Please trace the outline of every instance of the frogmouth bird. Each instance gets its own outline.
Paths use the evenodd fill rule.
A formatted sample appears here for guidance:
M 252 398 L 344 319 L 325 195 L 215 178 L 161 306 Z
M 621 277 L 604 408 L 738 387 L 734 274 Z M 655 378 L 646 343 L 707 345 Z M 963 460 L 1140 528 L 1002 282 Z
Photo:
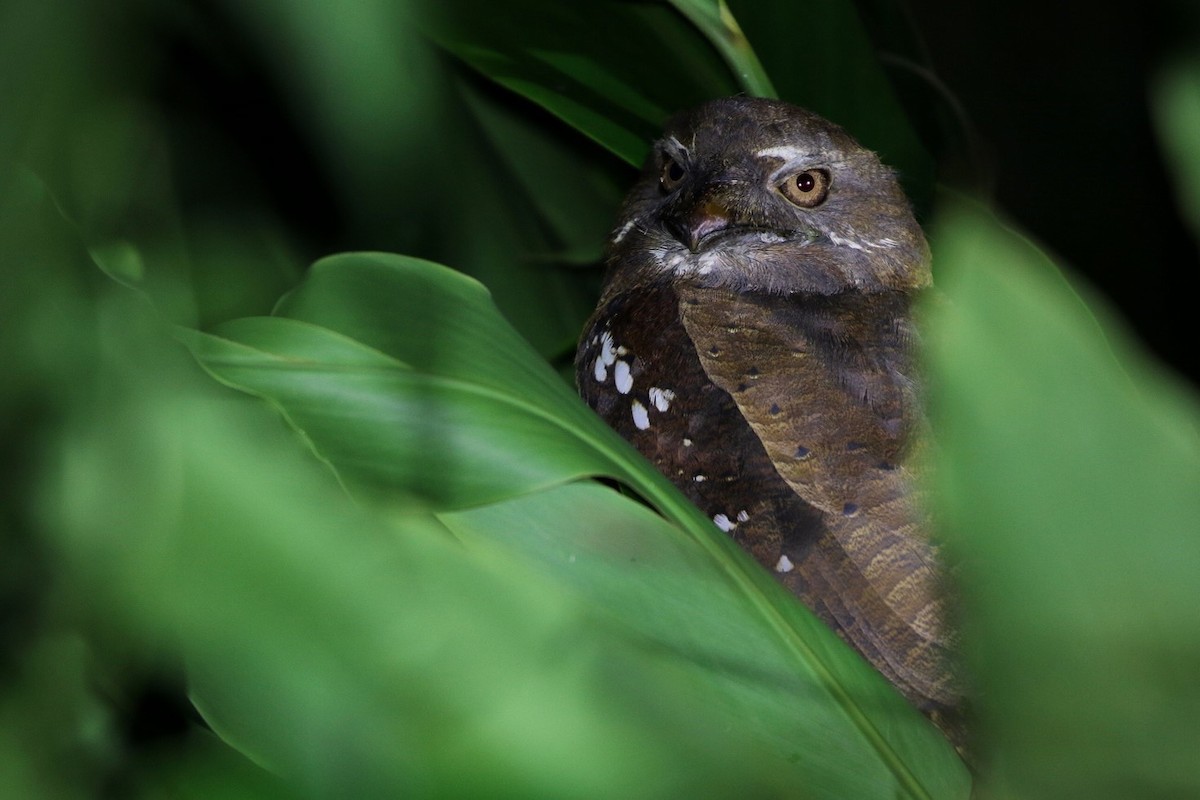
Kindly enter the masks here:
M 916 480 L 926 435 L 912 305 L 931 280 L 928 245 L 893 171 L 839 127 L 794 105 L 739 96 L 710 102 L 671 120 L 624 203 L 606 250 L 607 275 L 598 307 L 584 329 L 576 357 L 576 380 L 584 400 L 660 469 L 703 511 L 875 667 L 962 748 L 961 691 L 954 667 L 955 635 L 949 623 L 942 568 Z

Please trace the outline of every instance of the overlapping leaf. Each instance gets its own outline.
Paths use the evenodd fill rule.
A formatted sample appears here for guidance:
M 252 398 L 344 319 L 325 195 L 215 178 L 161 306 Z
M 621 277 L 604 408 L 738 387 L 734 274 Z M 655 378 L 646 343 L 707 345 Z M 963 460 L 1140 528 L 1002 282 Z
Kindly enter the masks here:
M 1196 535 L 1200 511 L 1200 414 L 1195 397 L 1147 364 L 1139 365 L 1116 325 L 1101 324 L 1055 267 L 1029 243 L 976 208 L 948 213 L 935 240 L 935 254 L 944 268 L 941 286 L 951 301 L 936 307 L 931 326 L 935 421 L 942 447 L 937 492 L 947 535 L 964 556 L 960 578 L 985 742 L 1001 754 L 992 784 L 1023 798 L 1183 797 L 1200 792 L 1195 756 L 1200 744 L 1195 722 L 1200 696 L 1194 676 L 1200 671 L 1200 541 Z
M 638 166 L 668 114 L 710 98 L 735 93 L 737 86 L 715 52 L 697 31 L 665 5 L 609 2 L 545 3 L 521 0 L 506 4 L 504 14 L 494 14 L 492 5 L 472 0 L 448 2 L 426 27 L 439 45 L 488 78 L 534 102 L 629 163 Z
M 601 625 L 687 677 L 683 684 L 717 709 L 723 728 L 758 744 L 769 758 L 795 764 L 792 780 L 840 789 L 812 789 L 813 796 L 961 796 L 964 770 L 944 741 L 879 677 L 754 565 L 587 409 L 496 313 L 483 288 L 469 278 L 425 262 L 378 254 L 349 254 L 316 264 L 308 281 L 280 304 L 278 318 L 234 322 L 193 343 L 202 363 L 222 380 L 268 398 L 281 409 L 347 483 L 418 496 L 438 509 L 458 510 L 442 519 L 466 543 L 470 557 L 518 563 L 595 612 Z M 561 485 L 588 473 L 616 477 L 656 504 L 676 524 L 669 524 L 617 493 L 592 486 Z

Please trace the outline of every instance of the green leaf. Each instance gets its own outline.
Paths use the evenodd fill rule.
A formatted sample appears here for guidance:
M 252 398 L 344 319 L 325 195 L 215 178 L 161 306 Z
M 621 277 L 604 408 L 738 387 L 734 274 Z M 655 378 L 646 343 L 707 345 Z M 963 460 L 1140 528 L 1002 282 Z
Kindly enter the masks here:
M 486 136 L 495 160 L 490 166 L 505 177 L 504 192 L 510 199 L 516 188 L 527 199 L 562 250 L 530 254 L 543 260 L 555 258 L 575 264 L 600 264 L 605 237 L 614 222 L 612 218 L 622 199 L 624 181 L 628 172 L 619 161 L 586 145 L 559 125 L 547 125 L 544 119 L 531 119 L 479 89 L 473 82 L 461 81 L 460 92 L 477 125 Z M 587 306 L 571 333 L 577 333 L 594 303 L 594 291 L 586 297 Z M 541 302 L 541 314 L 545 314 L 547 303 Z
M 238 321 L 191 342 L 203 364 L 223 380 L 272 399 L 342 477 L 403 495 L 415 493 L 438 509 L 474 509 L 442 516 L 443 522 L 488 563 L 515 561 L 586 608 L 602 609 L 605 622 L 666 660 L 683 691 L 729 715 L 715 728 L 749 741 L 768 758 L 793 763 L 815 796 L 952 797 L 965 795 L 968 778 L 950 747 L 892 688 L 680 496 L 670 484 L 587 409 L 501 318 L 478 282 L 428 262 L 380 254 L 347 254 L 317 263 L 304 284 L 279 304 L 280 318 Z M 614 476 L 654 504 L 674 525 L 609 490 L 587 485 L 535 491 L 589 474 Z
M 516 561 L 491 552 L 486 559 L 455 542 L 432 516 L 400 503 L 378 514 L 354 503 L 258 409 L 212 395 L 168 353 L 120 334 L 104 343 L 114 358 L 96 365 L 107 377 L 107 393 L 77 406 L 80 423 L 96 412 L 105 424 L 73 427 L 48 465 L 44 519 L 63 558 L 66 598 L 89 608 L 151 652 L 168 651 L 187 660 L 196 704 L 219 736 L 309 796 L 655 797 L 716 791 L 731 797 L 742 784 L 759 797 L 783 796 L 777 783 L 784 767 L 759 757 L 695 700 L 698 693 L 675 666 L 593 620 L 593 611 Z M 129 356 L 130 339 L 141 367 L 117 366 Z
M 479 509 L 443 515 L 441 520 L 475 551 L 515 553 L 537 567 L 537 572 L 597 611 L 602 620 L 680 670 L 681 685 L 696 693 L 692 701 L 716 716 L 720 729 L 747 738 L 761 758 L 789 765 L 783 779 L 804 797 L 966 797 L 970 778 L 946 743 L 868 668 L 776 584 L 765 577 L 748 587 L 730 565 L 644 508 L 594 484 L 577 484 Z
M 490 79 L 532 101 L 632 165 L 639 165 L 668 114 L 712 97 L 733 94 L 737 88 L 708 43 L 668 8 L 651 4 L 616 2 L 545 3 L 523 0 L 506 3 L 504 14 L 495 14 L 492 4 L 471 0 L 446 2 L 426 26 L 429 34 L 439 46 Z
M 1190 224 L 1194 236 L 1200 241 L 1200 57 L 1175 62 L 1161 72 L 1154 85 L 1153 105 L 1159 136 L 1172 166 L 1180 208 L 1184 217 Z
M 752 47 L 724 0 L 671 0 L 671 4 L 700 29 L 722 55 L 744 91 L 752 96 L 777 97 L 776 91 Z
M 1195 396 L 1148 362 L 1096 303 L 1087 304 L 1044 254 L 979 210 L 958 202 L 938 225 L 934 250 L 948 302 L 933 308 L 929 354 L 934 374 L 934 421 L 941 446 L 937 488 L 946 535 L 963 555 L 960 579 L 984 737 L 996 751 L 993 785 L 1025 798 L 1184 797 L 1200 794 L 1200 774 L 1196 769 L 1200 658 L 1200 540 L 1195 536 L 1200 516 L 1200 415 Z
M 222 381 L 271 400 L 343 479 L 353 484 L 411 492 L 439 508 L 454 508 L 505 498 L 610 469 L 605 459 L 585 441 L 564 431 L 560 422 L 520 395 L 472 382 L 415 372 L 409 365 L 324 328 L 287 319 L 254 318 L 227 323 L 217 329 L 221 336 L 185 335 L 207 368 Z M 530 440 L 543 443 L 535 453 L 528 450 Z

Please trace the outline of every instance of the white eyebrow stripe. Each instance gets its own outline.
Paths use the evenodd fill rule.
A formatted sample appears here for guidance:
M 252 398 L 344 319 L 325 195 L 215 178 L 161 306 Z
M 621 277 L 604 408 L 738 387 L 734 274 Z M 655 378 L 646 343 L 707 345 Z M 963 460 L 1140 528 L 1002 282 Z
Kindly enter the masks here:
M 806 160 L 812 158 L 813 154 L 807 150 L 793 145 L 780 145 L 759 150 L 754 154 L 759 158 L 769 158 L 782 159 L 789 162 L 793 161 Z
M 674 136 L 670 136 L 660 141 L 664 149 L 672 150 L 676 154 L 686 156 L 691 151 Z

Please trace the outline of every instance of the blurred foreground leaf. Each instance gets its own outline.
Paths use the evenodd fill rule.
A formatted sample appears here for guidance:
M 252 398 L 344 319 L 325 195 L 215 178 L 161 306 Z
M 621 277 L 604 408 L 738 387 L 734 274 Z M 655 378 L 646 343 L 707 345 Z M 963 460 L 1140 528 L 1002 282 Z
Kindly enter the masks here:
M 1154 88 L 1153 104 L 1159 135 L 1172 167 L 1180 209 L 1192 229 L 1193 236 L 1200 242 L 1200 56 L 1172 64 L 1160 74 Z
M 992 784 L 1023 798 L 1194 797 L 1200 795 L 1196 756 L 1200 749 L 1200 615 L 1200 537 L 1200 444 L 1196 398 L 1135 353 L 1108 319 L 1097 319 L 1052 264 L 1024 239 L 979 210 L 962 208 L 947 213 L 935 236 L 935 257 L 949 302 L 934 309 L 930 353 L 935 375 L 934 411 L 941 449 L 937 488 L 947 535 L 964 556 L 961 578 L 984 736 L 994 753 Z
M 363 485 L 453 511 L 440 519 L 468 546 L 455 558 L 501 571 L 491 590 L 503 595 L 510 580 L 518 598 L 532 585 L 542 586 L 545 607 L 592 609 L 587 618 L 562 623 L 580 637 L 580 648 L 642 653 L 622 666 L 622 680 L 639 687 L 653 686 L 659 669 L 670 669 L 673 696 L 700 716 L 673 723 L 758 754 L 760 779 L 812 797 L 964 797 L 969 779 L 950 747 L 890 687 L 691 506 L 646 462 L 592 414 L 499 316 L 482 286 L 467 277 L 427 262 L 381 254 L 347 254 L 315 264 L 308 280 L 279 305 L 281 317 L 231 322 L 211 336 L 188 336 L 202 363 L 223 381 L 271 399 L 351 487 Z M 587 473 L 615 476 L 657 505 L 673 525 L 616 492 L 593 485 L 562 485 Z M 527 680 L 554 684 L 563 678 L 535 672 Z M 432 563 L 422 569 L 429 576 L 452 566 Z M 582 698 L 598 690 L 588 683 L 576 687 Z M 547 645 L 536 641 L 517 646 L 539 652 Z M 392 614 L 402 606 L 390 599 L 380 602 Z M 675 735 L 666 724 L 655 734 L 669 740 Z M 737 771 L 732 761 L 722 760 L 718 769 Z

